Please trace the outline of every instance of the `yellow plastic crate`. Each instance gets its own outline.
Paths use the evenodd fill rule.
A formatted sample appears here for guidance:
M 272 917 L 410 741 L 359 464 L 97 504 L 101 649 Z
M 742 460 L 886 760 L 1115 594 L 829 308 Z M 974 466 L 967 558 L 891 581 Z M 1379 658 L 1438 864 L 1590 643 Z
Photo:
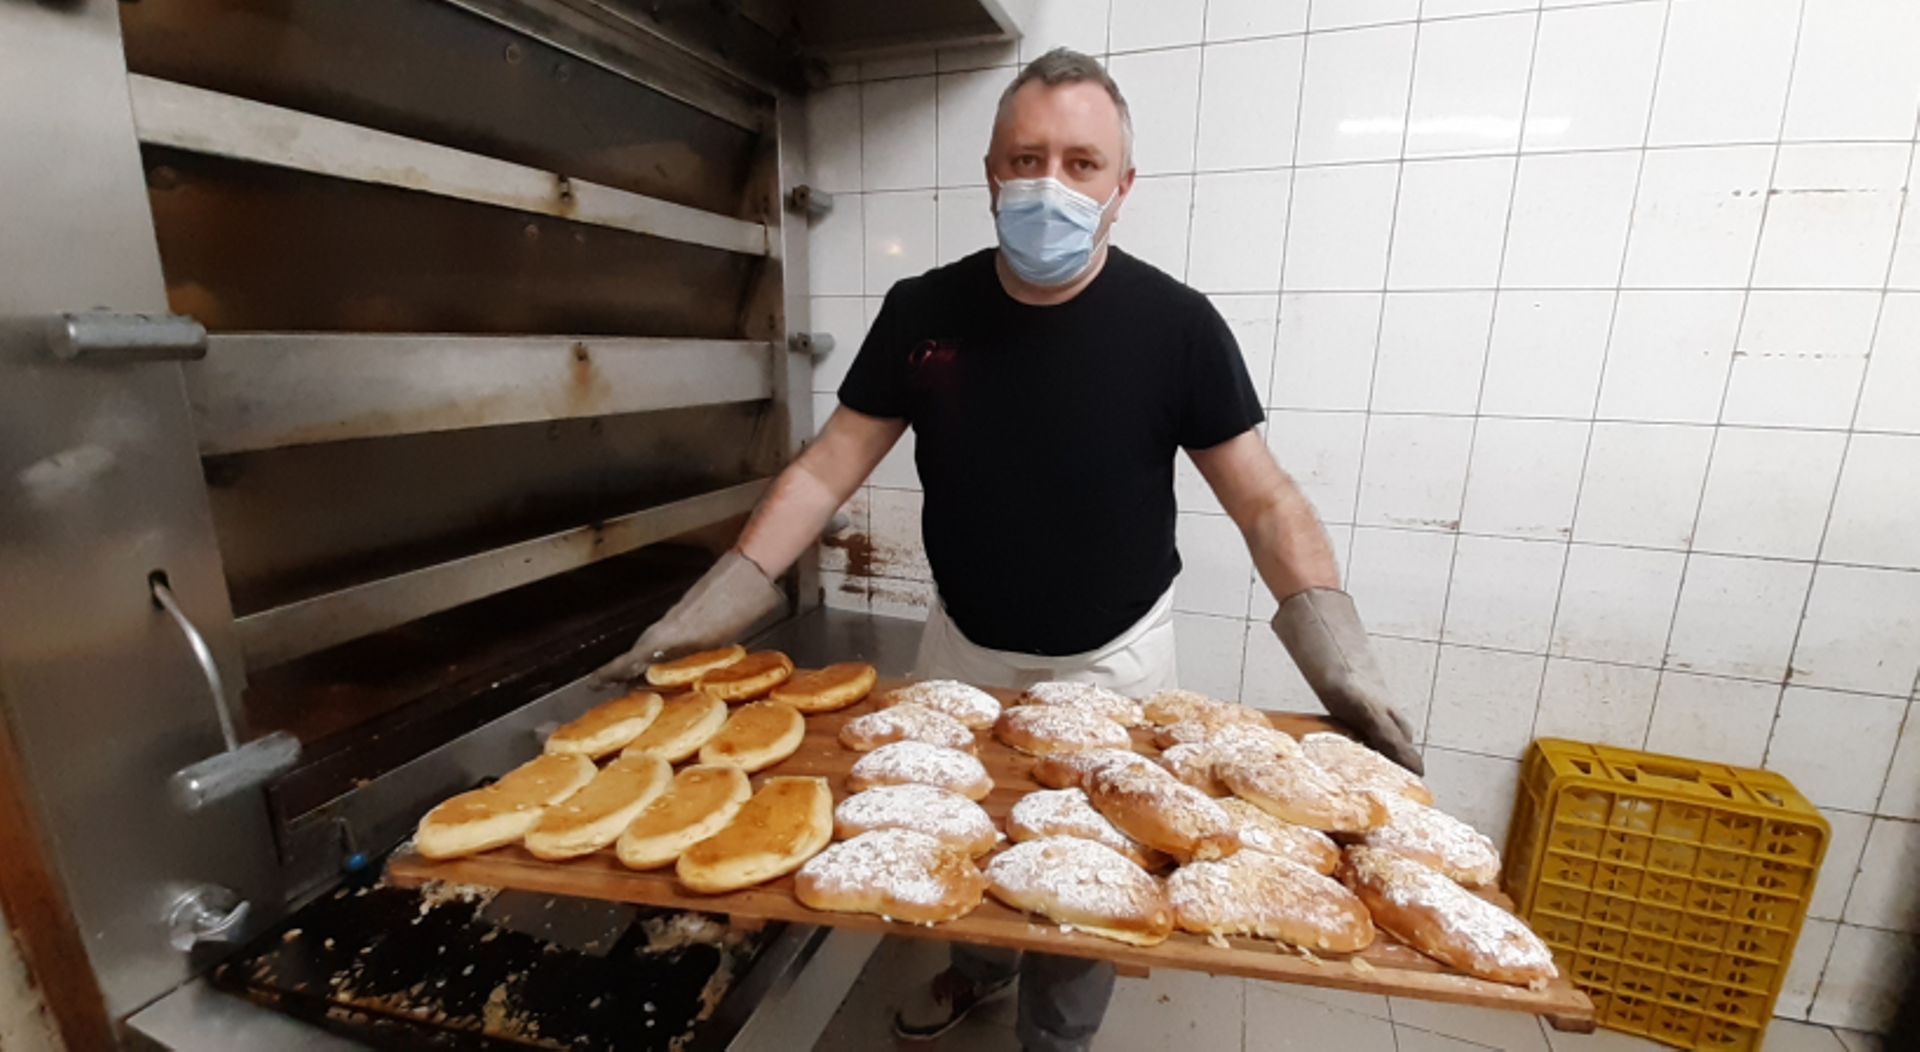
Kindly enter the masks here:
M 1829 838 L 1829 825 L 1789 781 L 1775 773 L 1556 739 L 1534 741 L 1524 763 L 1506 854 L 1505 883 L 1521 914 L 1553 949 L 1560 970 L 1592 997 L 1600 1025 L 1689 1049 L 1758 1050 L 1787 970 Z

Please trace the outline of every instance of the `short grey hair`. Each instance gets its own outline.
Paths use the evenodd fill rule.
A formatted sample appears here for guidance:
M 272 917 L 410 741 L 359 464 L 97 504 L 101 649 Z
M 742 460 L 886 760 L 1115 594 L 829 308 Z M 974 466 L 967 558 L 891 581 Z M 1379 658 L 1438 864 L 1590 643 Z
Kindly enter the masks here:
M 1025 85 L 1036 81 L 1048 87 L 1087 82 L 1096 84 L 1105 90 L 1114 104 L 1120 118 L 1123 134 L 1122 167 L 1130 166 L 1134 135 L 1129 106 L 1116 82 L 1095 57 L 1064 47 L 1055 47 L 1025 66 L 1003 92 L 998 103 L 995 120 L 996 127 L 1004 117 L 1014 95 Z

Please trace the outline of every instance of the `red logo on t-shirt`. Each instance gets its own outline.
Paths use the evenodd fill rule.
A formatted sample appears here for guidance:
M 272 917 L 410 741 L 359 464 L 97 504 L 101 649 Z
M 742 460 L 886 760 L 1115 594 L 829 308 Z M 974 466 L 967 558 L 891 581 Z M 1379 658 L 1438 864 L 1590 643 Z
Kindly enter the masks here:
M 919 344 L 909 355 L 909 364 L 917 370 L 929 367 L 943 367 L 951 365 L 957 356 L 959 349 L 958 341 L 949 340 L 929 339 Z

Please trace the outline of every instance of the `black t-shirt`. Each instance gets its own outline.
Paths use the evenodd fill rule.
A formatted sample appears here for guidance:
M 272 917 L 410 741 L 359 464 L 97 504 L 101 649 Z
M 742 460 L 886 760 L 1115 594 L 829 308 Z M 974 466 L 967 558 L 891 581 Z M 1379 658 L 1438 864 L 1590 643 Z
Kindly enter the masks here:
M 838 394 L 843 405 L 870 416 L 906 420 L 916 431 L 916 460 L 924 492 L 923 537 L 938 590 L 956 627 L 978 646 L 1030 654 L 1065 655 L 1100 648 L 1146 614 L 1178 573 L 1173 482 L 1175 448 L 1203 449 L 1236 437 L 1262 421 L 1263 411 L 1229 328 L 1204 296 L 1149 265 L 1113 248 L 1100 274 L 1070 302 L 1044 307 L 1021 304 L 1004 291 L 995 272 L 995 250 L 988 249 L 893 286 Z

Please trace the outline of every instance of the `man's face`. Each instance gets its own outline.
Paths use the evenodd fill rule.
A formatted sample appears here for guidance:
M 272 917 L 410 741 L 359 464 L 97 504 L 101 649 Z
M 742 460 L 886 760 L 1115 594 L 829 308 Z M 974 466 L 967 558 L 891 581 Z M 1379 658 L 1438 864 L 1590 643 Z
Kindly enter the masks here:
M 1119 112 L 1108 93 L 1098 84 L 1083 82 L 1051 86 L 1036 81 L 1025 84 L 1015 93 L 995 127 L 985 164 L 996 208 L 999 181 L 1049 177 L 1103 204 L 1118 190 L 1119 195 L 1105 217 L 1102 230 L 1118 216 L 1119 205 L 1132 185 L 1134 172 L 1124 155 L 1124 134 Z

